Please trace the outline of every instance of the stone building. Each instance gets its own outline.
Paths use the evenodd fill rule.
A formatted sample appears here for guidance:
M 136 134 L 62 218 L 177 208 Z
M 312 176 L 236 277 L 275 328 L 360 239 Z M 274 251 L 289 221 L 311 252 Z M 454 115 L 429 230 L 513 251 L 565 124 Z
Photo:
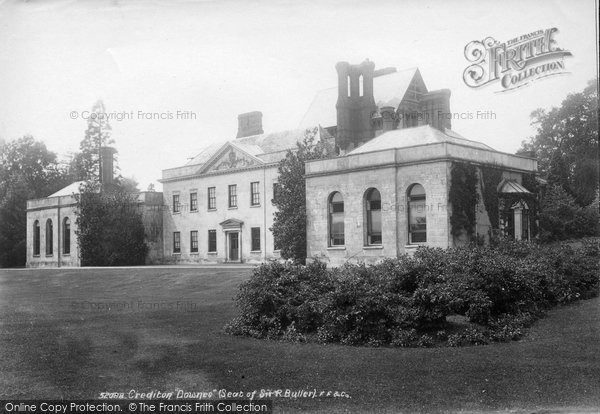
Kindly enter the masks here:
M 80 193 L 80 187 L 85 182 L 77 181 L 58 191 L 44 198 L 27 201 L 27 254 L 26 263 L 27 267 L 45 267 L 80 266 L 79 246 L 76 238 L 77 224 L 77 204 L 76 195 Z M 162 193 L 146 192 L 139 192 L 138 197 L 138 207 L 141 213 L 145 228 L 146 242 L 149 246 L 148 263 L 162 262 Z M 100 151 L 101 167 L 101 182 L 105 188 L 112 186 L 114 182 L 114 173 L 113 156 L 116 151 L 110 147 L 102 147 Z
M 319 116 L 327 120 L 327 128 L 335 136 L 342 155 L 332 159 L 310 161 L 306 165 L 307 235 L 308 259 L 318 258 L 336 266 L 350 260 L 372 262 L 414 251 L 419 246 L 424 245 L 444 248 L 467 242 L 466 237 L 453 234 L 451 220 L 453 206 L 450 200 L 451 177 L 453 163 L 467 163 L 474 166 L 478 180 L 475 190 L 480 196 L 475 209 L 475 237 L 484 242 L 492 234 L 489 215 L 484 204 L 482 171 L 487 166 L 499 172 L 501 178 L 493 192 L 498 201 L 505 197 L 513 201 L 500 215 L 500 228 L 505 234 L 518 239 L 531 237 L 527 202 L 532 194 L 522 184 L 523 176 L 534 174 L 537 169 L 536 159 L 498 152 L 483 143 L 467 139 L 451 130 L 450 90 L 428 91 L 417 69 L 400 72 L 389 69 L 377 72 L 369 61 L 358 65 L 338 63 L 338 87 L 319 92 L 305 118 L 310 121 Z
M 316 137 L 335 147 L 338 155 L 332 158 L 308 162 L 306 167 L 308 259 L 320 258 L 335 266 L 349 260 L 375 261 L 411 252 L 420 245 L 448 247 L 473 239 L 484 241 L 496 230 L 517 239 L 532 237 L 530 214 L 532 195 L 523 182 L 537 171 L 536 159 L 498 152 L 483 143 L 467 139 L 451 130 L 450 91 L 446 89 L 429 92 L 417 68 L 399 71 L 394 68 L 377 69 L 369 60 L 357 65 L 341 62 L 336 65 L 339 85 L 317 93 L 297 129 L 275 133 L 263 133 L 261 112 L 239 114 L 237 139 L 210 146 L 185 164 L 162 172 L 163 193 L 140 193 L 140 201 L 150 252 L 148 263 L 256 263 L 280 258 L 271 232 L 274 210 L 272 200 L 276 193 L 278 162 L 304 138 L 306 129 L 316 130 Z M 47 198 L 28 202 L 28 265 L 79 265 L 74 237 L 74 201 L 71 195 L 77 183 Z M 475 215 L 474 234 L 459 234 L 452 226 L 453 205 L 450 199 L 453 165 L 465 162 L 476 169 L 478 183 L 473 190 L 480 196 Z M 499 174 L 493 185 L 482 174 L 490 166 Z M 487 213 L 485 200 L 489 201 L 490 193 L 494 199 L 495 212 Z

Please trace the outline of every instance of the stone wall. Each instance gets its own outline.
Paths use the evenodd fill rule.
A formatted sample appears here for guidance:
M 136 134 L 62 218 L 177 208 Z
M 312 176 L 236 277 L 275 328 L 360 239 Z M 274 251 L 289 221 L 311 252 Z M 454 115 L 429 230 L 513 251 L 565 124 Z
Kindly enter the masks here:
M 77 231 L 75 208 L 75 199 L 71 196 L 62 196 L 28 201 L 27 222 L 27 259 L 26 263 L 27 267 L 39 267 L 80 266 L 79 253 L 79 249 L 75 232 Z M 46 222 L 51 219 L 53 226 L 53 245 L 52 254 L 46 255 Z M 70 220 L 70 253 L 64 253 L 64 237 L 63 226 L 65 217 Z M 34 255 L 34 225 L 37 219 L 40 226 L 40 255 Z
M 368 170 L 349 170 L 337 173 L 307 177 L 307 233 L 308 259 L 320 258 L 332 265 L 340 265 L 347 261 L 363 261 L 369 263 L 375 262 L 387 257 L 396 257 L 400 254 L 412 252 L 419 245 L 408 243 L 408 205 L 407 192 L 412 185 L 417 183 L 422 185 L 426 192 L 426 199 L 423 206 L 426 212 L 427 224 L 427 246 L 448 247 L 451 242 L 449 231 L 448 190 L 449 163 L 444 161 L 411 165 L 397 165 Z M 377 188 L 381 195 L 382 227 L 382 244 L 378 246 L 366 246 L 366 229 L 365 194 L 371 188 Z M 344 199 L 344 210 L 345 246 L 328 246 L 328 198 L 334 191 L 339 191 Z
M 273 183 L 277 181 L 277 166 L 272 165 L 262 168 L 256 168 L 233 172 L 214 173 L 187 179 L 163 182 L 163 244 L 164 263 L 218 263 L 227 261 L 225 232 L 220 223 L 230 219 L 243 221 L 240 238 L 240 249 L 242 262 L 255 263 L 280 257 L 274 250 L 274 242 L 272 234 L 268 229 L 272 227 L 274 208 L 271 202 L 273 195 Z M 261 231 L 261 251 L 251 251 L 251 227 L 259 227 Z M 228 208 L 228 188 L 229 184 L 237 184 L 238 208 Z M 251 182 L 259 182 L 260 198 L 260 206 L 250 206 Z M 216 229 L 217 239 L 217 253 L 208 253 L 208 229 Z M 198 253 L 190 253 L 190 233 L 193 229 L 198 231 L 199 246 Z M 216 210 L 208 210 L 208 187 L 216 187 Z M 173 234 L 178 230 L 181 235 L 181 254 L 173 253 Z M 189 208 L 190 194 L 193 190 L 198 193 L 198 211 L 192 212 Z M 172 196 L 176 193 L 180 194 L 181 212 L 174 213 L 172 207 Z

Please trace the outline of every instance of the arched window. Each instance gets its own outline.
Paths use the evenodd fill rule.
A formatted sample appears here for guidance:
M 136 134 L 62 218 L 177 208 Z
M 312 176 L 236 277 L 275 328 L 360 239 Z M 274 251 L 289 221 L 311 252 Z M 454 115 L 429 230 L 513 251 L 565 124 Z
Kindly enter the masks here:
M 380 193 L 376 188 L 371 188 L 366 192 L 365 197 L 366 228 L 366 245 L 382 245 L 382 230 L 381 207 L 381 198 Z
M 63 253 L 66 254 L 70 254 L 71 238 L 71 232 L 70 219 L 66 216 L 63 221 Z
M 359 97 L 363 97 L 364 96 L 363 81 L 363 76 L 362 73 L 359 77 Z
M 33 255 L 40 255 L 40 225 L 38 220 L 37 219 L 34 223 L 33 228 Z
M 46 251 L 46 255 L 52 255 L 53 253 L 53 224 L 51 219 L 48 219 L 46 223 L 46 227 L 45 242 L 46 246 L 45 249 Z
M 334 192 L 329 198 L 328 208 L 329 212 L 329 246 L 342 246 L 345 244 L 344 233 L 344 204 L 342 195 L 338 192 Z
M 351 79 L 349 75 L 347 77 L 347 96 L 350 97 L 351 97 Z
M 415 184 L 410 187 L 408 194 L 408 211 L 409 233 L 409 243 L 424 243 L 427 241 L 426 222 L 426 194 L 422 185 L 418 184 Z

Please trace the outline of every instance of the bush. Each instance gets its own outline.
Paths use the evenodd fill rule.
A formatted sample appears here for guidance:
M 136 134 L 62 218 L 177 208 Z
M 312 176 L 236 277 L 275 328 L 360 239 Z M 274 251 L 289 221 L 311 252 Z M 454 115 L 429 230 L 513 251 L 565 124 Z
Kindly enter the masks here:
M 366 344 L 370 346 L 425 347 L 443 343 L 449 346 L 480 345 L 495 341 L 508 341 L 520 338 L 526 328 L 549 307 L 598 295 L 600 245 L 598 239 L 585 239 L 577 242 L 540 246 L 519 242 L 501 242 L 492 247 L 474 246 L 445 250 L 420 247 L 413 257 L 404 256 L 374 265 L 348 264 L 336 269 L 327 269 L 325 264 L 317 261 L 305 266 L 274 262 L 256 268 L 251 278 L 241 285 L 236 301 L 241 314 L 225 327 L 230 334 L 296 342 L 315 341 L 321 343 L 339 343 L 349 345 Z M 451 314 L 464 315 L 469 322 L 459 332 L 445 320 Z

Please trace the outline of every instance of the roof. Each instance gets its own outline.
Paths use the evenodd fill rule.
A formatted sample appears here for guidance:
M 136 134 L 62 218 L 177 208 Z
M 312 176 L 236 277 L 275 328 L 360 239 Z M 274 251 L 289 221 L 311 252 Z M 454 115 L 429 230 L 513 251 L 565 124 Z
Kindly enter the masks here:
M 404 97 L 409 86 L 414 77 L 418 76 L 420 81 L 422 82 L 418 68 L 412 68 L 374 77 L 373 82 L 373 91 L 375 103 L 379 107 L 389 106 L 398 107 Z M 299 126 L 314 125 L 320 125 L 324 127 L 329 127 L 337 125 L 337 113 L 336 106 L 338 95 L 338 86 L 318 91 L 307 112 L 301 121 Z
M 531 192 L 517 182 L 509 179 L 504 179 L 498 186 L 498 192 L 504 194 L 531 194 Z
M 423 126 L 388 131 L 362 145 L 348 153 L 348 155 L 370 152 L 388 149 L 395 149 L 427 144 L 447 142 L 489 150 L 495 150 L 483 143 L 466 139 L 454 131 L 447 129 L 443 132 L 429 125 Z
M 297 142 L 302 141 L 305 135 L 306 128 L 291 130 L 270 133 L 266 133 L 232 140 L 215 144 L 208 147 L 184 165 L 201 165 L 206 163 L 226 145 L 234 146 L 248 154 L 261 159 L 263 155 L 280 152 L 284 153 L 289 149 L 294 149 Z
M 80 192 L 80 186 L 86 182 L 84 181 L 77 181 L 72 183 L 60 190 L 48 196 L 48 198 L 51 197 L 68 196 L 74 194 L 79 194 Z

